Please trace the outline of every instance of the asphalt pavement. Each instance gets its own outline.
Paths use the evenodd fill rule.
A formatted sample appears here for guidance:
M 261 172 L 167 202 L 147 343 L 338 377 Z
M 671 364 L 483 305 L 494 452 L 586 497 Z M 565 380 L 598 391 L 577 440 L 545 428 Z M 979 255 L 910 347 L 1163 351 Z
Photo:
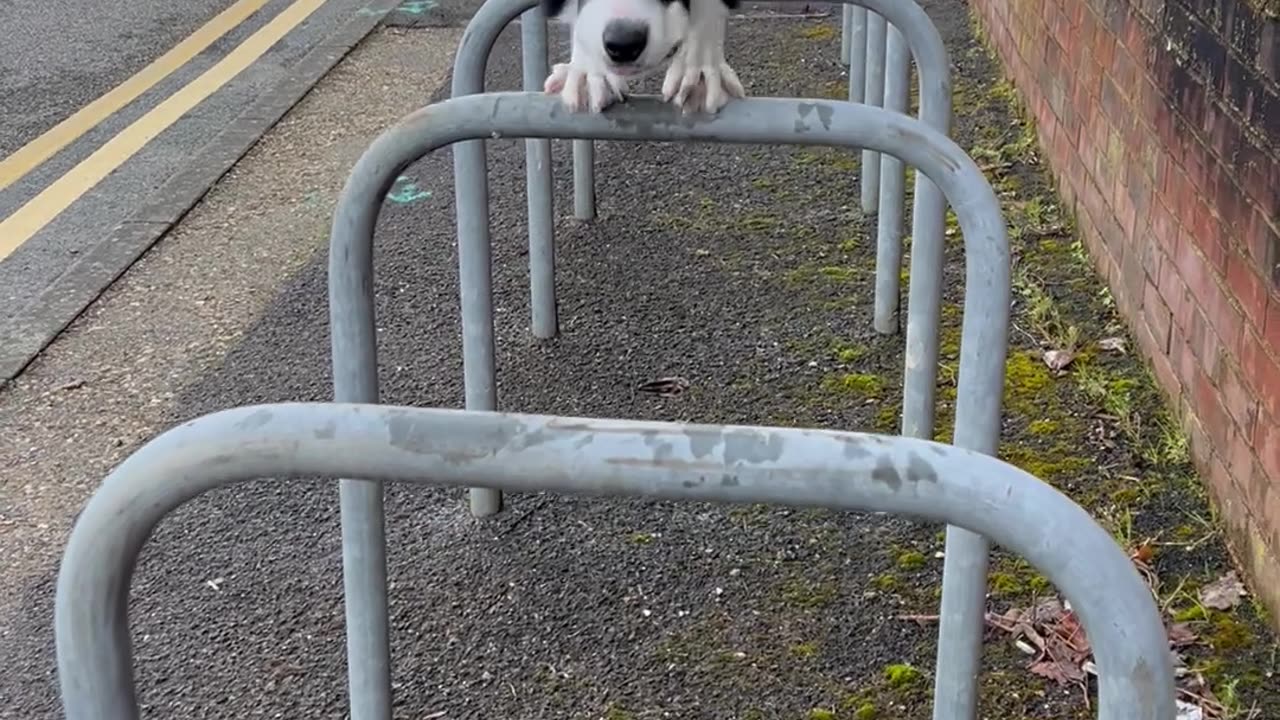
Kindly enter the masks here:
M 0 158 L 8 156 L 147 65 L 229 5 L 231 0 L 208 2 L 81 2 L 17 0 L 0 5 Z M 281 81 L 298 62 L 368 4 L 362 0 L 330 0 L 278 42 L 259 59 L 169 127 L 0 262 L 0 346 L 12 340 L 4 326 L 40 313 L 40 293 L 101 242 L 164 182 L 189 164 L 220 130 L 232 124 L 257 98 Z M 129 126 L 189 84 L 292 4 L 292 0 L 272 0 L 198 55 L 9 187 L 0 190 L 0 222 Z

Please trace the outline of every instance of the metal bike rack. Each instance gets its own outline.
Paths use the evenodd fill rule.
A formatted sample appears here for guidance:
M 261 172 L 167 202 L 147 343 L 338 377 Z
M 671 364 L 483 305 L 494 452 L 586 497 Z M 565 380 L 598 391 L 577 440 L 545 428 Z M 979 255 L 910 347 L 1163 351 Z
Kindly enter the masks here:
M 1005 226 L 997 198 L 977 166 L 952 140 L 918 120 L 897 112 L 844 102 L 754 98 L 733 103 L 713 117 L 693 117 L 653 98 L 634 98 L 601 114 L 571 113 L 557 98 L 538 93 L 492 93 L 457 97 L 412 113 L 375 140 L 352 170 L 336 207 L 330 249 L 329 290 L 335 398 L 339 402 L 378 403 L 372 255 L 374 229 L 384 196 L 400 170 L 431 151 L 453 143 L 459 195 L 475 201 L 457 208 L 466 409 L 489 411 L 497 409 L 487 181 L 483 166 L 473 168 L 470 161 L 483 157 L 482 138 L 503 137 L 789 144 L 868 148 L 896 156 L 930 178 L 957 213 L 966 249 L 966 283 L 955 417 L 955 445 L 993 455 L 997 449 L 1009 322 L 1010 264 Z M 340 483 L 350 661 L 353 687 L 379 687 L 389 682 L 382 487 L 377 483 L 346 479 Z M 937 706 L 953 711 L 976 707 L 977 651 L 983 628 L 988 548 L 986 539 L 959 528 L 948 528 L 940 631 Z M 909 437 L 931 437 L 933 422 L 937 339 L 908 331 L 902 431 Z M 486 516 L 501 509 L 501 493 L 490 486 L 471 489 L 472 514 Z M 378 711 L 360 709 L 353 718 L 382 718 Z
M 912 0 L 846 0 L 845 9 L 865 30 L 844 37 L 860 43 L 850 51 L 867 60 L 866 72 L 850 70 L 849 101 L 862 103 L 870 104 L 905 113 L 908 108 L 910 60 L 914 57 L 920 77 L 920 120 L 947 135 L 953 118 L 949 57 L 938 30 L 923 9 Z M 901 260 L 904 234 L 905 169 L 897 159 L 871 150 L 862 150 L 861 193 L 863 211 L 877 216 L 877 258 L 873 327 L 884 335 L 898 332 Z M 486 64 L 499 33 L 518 15 L 521 19 L 524 90 L 539 91 L 547 74 L 547 22 L 535 0 L 487 0 L 475 14 L 465 30 L 455 59 L 452 97 L 483 93 Z M 555 288 L 554 223 L 549 140 L 526 140 L 527 192 L 530 253 L 531 327 L 535 337 L 548 338 L 558 334 Z M 919 322 L 918 332 L 925 337 L 937 336 L 938 302 L 928 295 L 939 289 L 944 248 L 945 210 L 942 197 L 928 179 L 917 175 L 913 206 L 913 242 L 910 295 L 907 343 L 911 344 L 911 321 Z M 595 216 L 594 149 L 590 140 L 573 140 L 573 177 L 575 217 L 586 220 Z M 482 172 L 485 160 L 482 141 L 455 158 L 455 174 Z M 457 183 L 458 213 L 475 206 L 479 185 Z
M 351 404 L 285 403 L 234 408 L 191 420 L 153 439 L 118 466 L 97 489 L 75 523 L 59 570 L 55 606 L 56 650 L 63 702 L 68 720 L 139 720 L 127 606 L 131 576 L 142 548 L 159 522 L 180 505 L 210 490 L 257 478 L 352 477 L 435 485 L 484 485 L 509 491 L 778 505 L 884 512 L 949 523 L 988 537 L 1027 559 L 1063 592 L 1082 622 L 1094 651 L 1099 679 L 1100 720 L 1174 720 L 1173 670 L 1165 631 L 1152 596 L 1121 547 L 1074 502 L 1035 477 L 984 454 L 925 440 L 848 432 L 593 419 Z M 391 687 L 352 687 L 352 719 L 391 720 Z M 946 707 L 941 716 L 955 720 L 969 717 Z M 438 133 L 436 140 L 468 136 L 462 131 Z M 453 115 L 469 114 L 470 107 L 453 106 Z

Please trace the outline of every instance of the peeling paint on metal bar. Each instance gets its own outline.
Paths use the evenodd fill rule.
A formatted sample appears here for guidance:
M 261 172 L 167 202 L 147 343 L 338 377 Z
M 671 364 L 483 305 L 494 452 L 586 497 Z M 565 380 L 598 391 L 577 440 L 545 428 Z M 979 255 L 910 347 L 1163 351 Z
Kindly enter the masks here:
M 332 403 L 284 403 L 237 408 L 207 415 L 167 431 L 132 454 L 98 488 L 76 521 L 60 568 L 55 606 L 55 627 L 59 674 L 67 720 L 138 720 L 127 610 L 130 580 L 137 558 L 152 531 L 167 514 L 203 492 L 252 479 L 320 476 L 570 494 L 816 507 L 893 513 L 944 522 L 984 535 L 1028 559 L 1072 604 L 1088 632 L 1099 670 L 1099 719 L 1104 720 L 1172 720 L 1174 711 L 1173 674 L 1165 630 L 1150 592 L 1125 553 L 1083 509 L 1048 484 L 987 454 L 925 440 L 860 433 L 786 428 L 699 425 Z

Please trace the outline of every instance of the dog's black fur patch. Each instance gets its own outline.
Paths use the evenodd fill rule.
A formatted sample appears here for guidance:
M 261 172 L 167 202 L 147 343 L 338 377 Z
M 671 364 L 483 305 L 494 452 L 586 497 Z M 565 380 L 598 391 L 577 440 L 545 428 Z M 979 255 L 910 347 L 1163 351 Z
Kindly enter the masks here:
M 563 11 L 568 0 L 540 0 L 540 5 L 547 17 L 558 17 Z
M 570 0 L 540 0 L 540 5 L 547 17 L 552 18 L 559 17 L 562 13 Z M 690 8 L 691 0 L 659 0 L 664 4 L 670 4 L 673 2 L 680 2 L 687 10 Z M 727 7 L 731 9 L 735 9 L 739 6 L 740 0 L 720 0 Z

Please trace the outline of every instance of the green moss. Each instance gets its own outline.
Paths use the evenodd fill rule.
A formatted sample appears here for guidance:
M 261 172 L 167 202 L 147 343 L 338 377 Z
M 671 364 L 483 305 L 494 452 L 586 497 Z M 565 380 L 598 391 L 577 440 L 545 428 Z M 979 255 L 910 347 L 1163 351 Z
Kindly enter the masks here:
M 896 689 L 905 689 L 914 686 L 921 678 L 921 674 L 918 669 L 908 664 L 893 664 L 885 667 L 883 673 L 885 679 L 890 687 Z
M 778 224 L 778 219 L 772 216 L 761 214 L 751 214 L 743 217 L 738 224 L 740 231 L 751 233 L 761 233 L 774 230 Z
M 1041 359 L 1031 352 L 1015 351 L 1010 354 L 1006 363 L 1004 405 L 1009 411 L 1026 416 L 1037 416 L 1043 412 L 1048 398 L 1053 397 L 1054 379 Z
M 832 40 L 835 36 L 835 30 L 831 27 L 827 25 L 818 25 L 804 28 L 801 32 L 802 37 L 812 40 L 823 41 Z
M 782 591 L 782 600 L 790 606 L 809 609 L 827 605 L 836 597 L 837 591 L 832 585 L 800 579 L 793 579 L 784 584 Z
M 816 642 L 803 642 L 791 646 L 790 653 L 794 656 L 801 658 L 811 658 L 817 655 L 819 650 L 818 646 Z
M 1071 477 L 1089 469 L 1093 463 L 1089 458 L 1078 456 L 1074 447 L 1064 441 L 1047 448 L 1008 444 L 1001 446 L 998 454 L 1001 459 L 1042 480 L 1051 483 Z
M 836 716 L 835 712 L 832 710 L 821 708 L 814 708 L 809 711 L 808 716 L 808 720 L 835 720 Z
M 834 355 L 837 361 L 843 364 L 852 364 L 857 362 L 866 356 L 869 351 L 865 346 L 857 345 L 853 345 L 837 344 L 833 349 Z
M 897 404 L 891 403 L 883 404 L 878 410 L 873 425 L 875 431 L 884 434 L 896 434 L 900 431 L 901 409 Z
M 1132 505 L 1143 497 L 1143 493 L 1137 488 L 1129 487 L 1131 488 L 1123 488 L 1110 493 L 1110 500 L 1117 505 L 1126 506 Z
M 1053 435 L 1058 431 L 1060 424 L 1057 420 L 1043 418 L 1031 422 L 1028 427 L 1028 432 L 1037 436 Z
M 989 580 L 992 596 L 1005 597 L 1020 595 L 1024 593 L 1026 589 L 1022 582 L 1012 574 L 1000 572 L 992 572 L 989 576 Z
M 822 266 L 807 265 L 789 270 L 784 274 L 784 280 L 790 284 L 797 285 L 810 285 L 820 281 L 841 283 L 845 283 L 857 279 L 858 271 L 852 268 L 832 265 Z
M 878 712 L 876 706 L 869 702 L 861 704 L 855 708 L 852 714 L 854 720 L 875 720 L 878 716 Z
M 606 710 L 604 714 L 604 720 L 634 720 L 634 715 L 627 710 L 611 705 Z
M 838 148 L 816 148 L 797 151 L 795 158 L 798 165 L 817 165 L 829 170 L 841 173 L 850 173 L 858 169 L 858 162 L 850 151 Z M 847 93 L 841 92 L 840 99 L 847 97 Z M 812 94 L 822 95 L 824 91 L 819 90 Z
M 864 398 L 878 397 L 883 389 L 883 379 L 874 375 L 859 373 L 845 373 L 828 377 L 823 380 L 823 388 L 827 391 L 843 395 Z
M 1209 638 L 1210 645 L 1218 652 L 1228 651 L 1246 647 L 1252 643 L 1253 637 L 1249 628 L 1229 615 L 1223 614 L 1216 614 L 1213 623 L 1213 630 Z
M 629 539 L 633 544 L 646 545 L 652 543 L 656 537 L 653 534 L 644 532 L 635 532 L 637 533 L 632 533 Z
M 897 566 L 902 569 L 912 571 L 917 570 L 923 567 L 925 563 L 925 558 L 922 553 L 915 551 L 906 551 L 899 554 L 896 561 Z
M 882 591 L 892 591 L 897 589 L 900 585 L 899 579 L 894 575 L 890 573 L 884 573 L 873 578 L 872 584 L 878 589 Z

